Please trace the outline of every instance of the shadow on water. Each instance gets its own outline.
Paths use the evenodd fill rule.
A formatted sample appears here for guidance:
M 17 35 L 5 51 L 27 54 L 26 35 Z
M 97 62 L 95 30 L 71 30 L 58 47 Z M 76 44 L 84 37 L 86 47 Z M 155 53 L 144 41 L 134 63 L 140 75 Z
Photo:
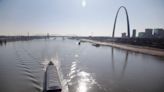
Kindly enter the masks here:
M 115 73 L 115 69 L 114 58 L 114 50 L 112 46 L 111 50 L 111 54 L 112 64 L 113 73 Z
M 121 73 L 121 74 L 120 78 L 123 78 L 125 73 L 128 62 L 128 58 L 129 52 L 127 50 L 126 53 L 123 66 Z M 115 66 L 114 53 L 114 48 L 112 46 L 111 50 L 111 54 L 112 64 L 113 75 L 115 76 L 116 72 L 115 74 Z
M 0 46 L 1 46 L 5 45 L 6 47 L 7 41 L 6 40 L 2 41 L 1 39 L 0 42 Z

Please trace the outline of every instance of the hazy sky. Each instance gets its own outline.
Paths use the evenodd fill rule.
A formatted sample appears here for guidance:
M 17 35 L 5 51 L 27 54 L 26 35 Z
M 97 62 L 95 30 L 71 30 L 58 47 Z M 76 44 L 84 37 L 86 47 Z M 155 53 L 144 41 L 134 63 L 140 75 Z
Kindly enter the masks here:
M 92 35 L 107 36 L 111 36 L 113 27 L 114 20 L 117 10 L 121 5 L 126 6 L 129 14 L 131 30 L 134 28 L 138 31 L 144 31 L 145 28 L 164 28 L 164 0 L 0 0 L 0 35 L 25 35 L 29 32 L 31 34 L 44 34 L 48 33 L 52 34 L 73 35 Z M 124 10 L 121 10 L 117 23 L 116 32 L 117 36 L 121 35 L 121 33 L 126 31 L 126 19 Z

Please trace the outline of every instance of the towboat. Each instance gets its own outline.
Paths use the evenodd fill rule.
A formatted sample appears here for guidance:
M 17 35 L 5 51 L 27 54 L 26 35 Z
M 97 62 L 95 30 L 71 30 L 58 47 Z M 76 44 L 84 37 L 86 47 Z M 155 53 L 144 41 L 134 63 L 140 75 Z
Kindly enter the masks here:
M 59 75 L 57 69 L 57 68 L 52 61 L 50 61 L 46 69 L 44 81 L 44 87 L 43 92 L 62 92 L 62 89 L 60 80 Z
M 95 43 L 91 44 L 96 47 L 100 47 L 100 44 Z

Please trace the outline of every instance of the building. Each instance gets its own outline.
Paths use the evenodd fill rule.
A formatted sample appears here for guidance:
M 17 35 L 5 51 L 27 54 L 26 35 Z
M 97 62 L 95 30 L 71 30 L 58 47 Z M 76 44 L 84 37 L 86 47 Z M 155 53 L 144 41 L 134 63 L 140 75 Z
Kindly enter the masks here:
M 145 38 L 145 32 L 139 32 L 138 37 L 141 38 Z
M 145 32 L 139 32 L 138 37 L 141 38 L 153 38 L 153 29 L 145 29 Z
M 133 31 L 132 38 L 136 38 L 136 29 L 133 29 Z
M 160 28 L 156 28 L 158 29 L 154 29 L 154 37 L 157 38 L 164 38 L 164 29 Z
M 145 29 L 144 39 L 145 38 L 152 38 L 153 36 L 152 32 L 153 34 L 153 29 Z
M 122 34 L 122 38 L 126 38 L 127 37 L 125 32 L 123 33 Z
M 49 34 L 49 33 L 47 33 L 47 37 L 51 36 Z

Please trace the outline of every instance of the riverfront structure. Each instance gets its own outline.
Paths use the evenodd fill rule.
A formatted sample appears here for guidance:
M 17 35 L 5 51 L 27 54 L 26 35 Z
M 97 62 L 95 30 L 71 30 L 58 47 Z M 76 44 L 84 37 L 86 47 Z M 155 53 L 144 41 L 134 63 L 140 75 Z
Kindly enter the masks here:
M 164 29 L 160 28 L 156 28 L 155 30 L 154 28 L 154 37 L 157 38 L 164 38 Z
M 163 39 L 164 37 L 164 29 L 160 28 L 158 28 L 154 29 L 149 28 L 145 29 L 145 32 L 139 32 L 139 33 L 138 37 L 141 38 L 149 38 L 153 39 L 154 38 Z
M 136 38 L 136 29 L 133 29 L 133 31 L 132 38 Z
M 118 15 L 121 9 L 124 9 L 125 11 L 127 23 L 127 33 L 128 33 L 127 37 L 130 38 L 130 26 L 129 19 L 128 12 L 126 8 L 127 7 L 121 6 L 118 10 L 116 14 L 115 21 L 114 22 L 113 31 L 112 38 L 114 38 L 115 33 L 115 29 Z

